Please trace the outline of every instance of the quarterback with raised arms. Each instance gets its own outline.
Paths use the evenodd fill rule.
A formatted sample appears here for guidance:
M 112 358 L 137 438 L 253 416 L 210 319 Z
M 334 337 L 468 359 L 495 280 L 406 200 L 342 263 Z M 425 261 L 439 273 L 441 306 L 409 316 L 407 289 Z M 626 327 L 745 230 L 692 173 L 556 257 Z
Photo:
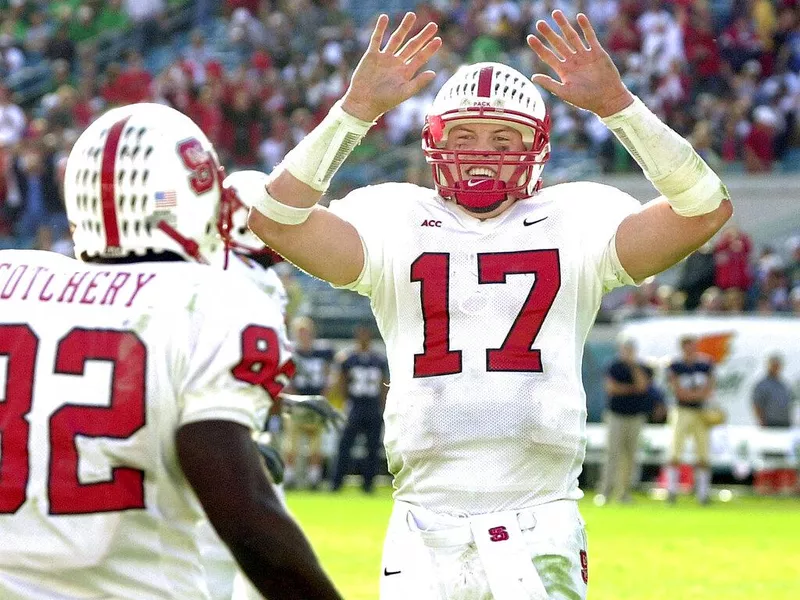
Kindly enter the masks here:
M 422 150 L 433 174 L 434 190 L 405 183 L 389 183 L 358 189 L 326 208 L 316 205 L 337 169 L 378 118 L 429 84 L 436 74 L 422 70 L 441 45 L 433 22 L 409 38 L 416 16 L 410 12 L 387 38 L 388 17 L 382 15 L 343 98 L 260 185 L 248 225 L 262 240 L 300 268 L 335 285 L 368 296 L 386 346 L 391 378 L 385 413 L 385 445 L 396 491 L 384 549 L 380 599 L 580 600 L 586 597 L 589 565 L 585 529 L 576 502 L 582 495 L 577 483 L 586 448 L 586 401 L 581 379 L 582 350 L 604 293 L 617 286 L 636 283 L 671 266 L 712 237 L 733 213 L 726 188 L 688 143 L 669 128 L 628 91 L 585 15 L 577 15 L 577 27 L 555 10 L 557 30 L 540 20 L 528 46 L 557 76 L 528 76 L 499 63 L 464 65 L 438 91 L 422 131 Z M 550 154 L 550 125 L 540 88 L 598 116 L 633 156 L 660 195 L 645 206 L 616 188 L 585 181 L 542 187 L 540 180 Z

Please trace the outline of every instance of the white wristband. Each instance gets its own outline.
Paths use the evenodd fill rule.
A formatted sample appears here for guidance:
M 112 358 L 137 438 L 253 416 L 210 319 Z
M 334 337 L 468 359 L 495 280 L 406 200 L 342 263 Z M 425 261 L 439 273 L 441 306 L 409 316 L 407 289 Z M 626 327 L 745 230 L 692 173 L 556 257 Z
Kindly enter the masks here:
M 282 203 L 271 197 L 267 190 L 267 186 L 271 179 L 267 174 L 252 170 L 232 172 L 223 182 L 223 187 L 234 191 L 239 202 L 248 208 L 253 207 L 265 216 L 278 223 L 292 225 L 303 223 L 309 216 L 314 207 L 293 207 Z
M 278 201 L 272 197 L 264 185 L 263 192 L 260 198 L 253 203 L 253 208 L 268 218 L 278 223 L 289 225 L 297 225 L 306 221 L 313 210 L 315 206 L 305 208 L 289 206 Z
M 719 207 L 722 201 L 729 198 L 728 191 L 718 177 L 695 151 L 689 143 L 666 125 L 636 97 L 633 104 L 615 114 L 601 120 L 615 135 L 640 166 L 647 178 L 667 200 L 677 214 L 688 217 L 697 216 L 709 213 Z
M 284 168 L 296 178 L 316 190 L 325 193 L 333 176 L 347 157 L 360 142 L 374 123 L 358 119 L 345 112 L 339 100 L 331 109 L 323 121 L 286 155 L 284 159 L 276 169 Z

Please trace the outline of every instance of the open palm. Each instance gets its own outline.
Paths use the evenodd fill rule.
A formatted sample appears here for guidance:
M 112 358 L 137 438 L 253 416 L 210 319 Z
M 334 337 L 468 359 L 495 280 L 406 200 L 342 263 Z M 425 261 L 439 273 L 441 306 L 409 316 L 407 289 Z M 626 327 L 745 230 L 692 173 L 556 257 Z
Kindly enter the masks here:
M 426 64 L 441 46 L 442 40 L 435 36 L 437 24 L 430 22 L 413 38 L 406 39 L 416 20 L 416 15 L 410 12 L 405 15 L 397 29 L 391 34 L 384 48 L 380 47 L 389 22 L 388 16 L 384 14 L 379 16 L 367 49 L 356 68 L 344 99 L 344 109 L 354 116 L 366 120 L 373 120 L 419 92 L 433 80 L 435 73 L 429 70 L 419 73 L 420 69 Z
M 536 74 L 531 78 L 533 82 L 569 103 L 604 117 L 617 112 L 631 103 L 634 99 L 625 86 L 615 65 L 600 43 L 587 17 L 581 13 L 576 17 L 583 36 L 583 40 L 562 12 L 557 10 L 553 12 L 553 17 L 561 31 L 560 35 L 545 21 L 537 21 L 536 30 L 550 45 L 546 45 L 535 35 L 529 35 L 527 39 L 529 45 L 539 58 L 552 69 L 560 80 L 556 80 L 546 75 Z

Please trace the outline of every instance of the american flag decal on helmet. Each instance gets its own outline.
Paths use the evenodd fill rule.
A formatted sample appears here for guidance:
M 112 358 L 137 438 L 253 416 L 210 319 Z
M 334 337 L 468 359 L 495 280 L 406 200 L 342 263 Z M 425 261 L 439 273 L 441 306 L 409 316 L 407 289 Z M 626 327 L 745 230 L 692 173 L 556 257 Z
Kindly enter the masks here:
M 156 210 L 170 208 L 174 208 L 177 204 L 177 199 L 175 191 L 162 191 L 160 192 L 156 192 L 154 197 L 155 201 L 155 206 Z

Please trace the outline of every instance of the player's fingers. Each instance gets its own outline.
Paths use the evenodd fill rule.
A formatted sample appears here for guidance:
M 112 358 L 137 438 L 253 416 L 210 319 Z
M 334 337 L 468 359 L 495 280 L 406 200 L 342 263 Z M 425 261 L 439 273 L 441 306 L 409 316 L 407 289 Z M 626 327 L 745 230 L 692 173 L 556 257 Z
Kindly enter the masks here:
M 430 84 L 436 76 L 435 72 L 431 70 L 428 70 L 421 73 L 415 77 L 409 82 L 408 87 L 409 92 L 408 97 L 414 96 Z
M 536 74 L 531 77 L 532 82 L 553 94 L 560 97 L 560 92 L 564 86 L 561 82 L 559 82 L 548 76 L 541 74 Z
M 541 36 L 543 36 L 553 49 L 564 58 L 576 53 L 566 42 L 561 36 L 556 33 L 548 23 L 540 19 L 536 24 L 536 29 Z
M 580 12 L 577 16 L 577 21 L 588 44 L 590 50 L 601 47 L 600 42 L 592 25 L 587 16 Z
M 556 72 L 563 61 L 549 48 L 542 43 L 536 36 L 531 34 L 526 38 L 529 46 L 545 64 Z
M 573 49 L 577 51 L 586 50 L 586 49 L 579 35 L 562 11 L 558 10 L 553 12 L 553 17 L 561 30 L 563 36 Z
M 439 49 L 442 45 L 442 39 L 437 37 L 427 43 L 408 63 L 411 73 L 415 73 L 426 64 Z
M 379 51 L 381 42 L 385 33 L 389 20 L 388 16 L 385 14 L 381 14 L 378 18 L 374 29 L 371 35 L 367 51 Z
M 405 62 L 411 58 L 425 46 L 435 34 L 438 28 L 437 23 L 429 22 L 422 30 L 405 44 L 398 54 L 398 57 L 402 59 Z
M 416 20 L 416 15 L 412 12 L 407 12 L 404 16 L 398 28 L 391 34 L 387 43 L 383 50 L 386 54 L 395 54 L 401 46 L 410 30 Z

